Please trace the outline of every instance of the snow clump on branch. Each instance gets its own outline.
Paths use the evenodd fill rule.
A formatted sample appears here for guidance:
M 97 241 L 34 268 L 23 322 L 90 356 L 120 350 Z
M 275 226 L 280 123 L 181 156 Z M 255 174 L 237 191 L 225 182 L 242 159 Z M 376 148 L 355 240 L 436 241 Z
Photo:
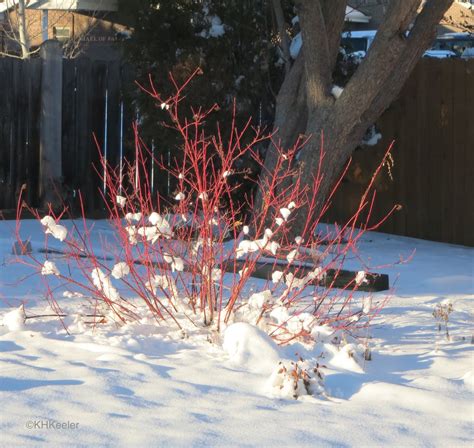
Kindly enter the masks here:
M 41 275 L 55 275 L 59 277 L 60 273 L 55 263 L 51 261 L 45 261 L 42 267 L 41 271 Z
M 67 235 L 67 230 L 64 226 L 57 224 L 55 220 L 51 216 L 47 215 L 40 220 L 41 224 L 46 227 L 45 234 L 51 234 L 52 236 L 60 241 L 64 241 Z

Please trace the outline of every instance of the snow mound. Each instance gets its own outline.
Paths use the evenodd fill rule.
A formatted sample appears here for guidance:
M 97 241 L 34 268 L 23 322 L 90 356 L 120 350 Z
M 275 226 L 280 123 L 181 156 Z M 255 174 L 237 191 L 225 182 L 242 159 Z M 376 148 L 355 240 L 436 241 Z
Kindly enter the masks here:
M 333 350 L 333 356 L 329 364 L 332 366 L 342 370 L 351 371 L 357 373 L 364 373 L 363 369 L 358 362 L 359 358 L 357 348 L 354 344 L 346 344 L 339 349 L 335 348 Z
M 3 325 L 7 327 L 9 331 L 22 331 L 25 327 L 25 315 L 24 311 L 23 306 L 19 306 L 21 307 L 7 313 L 3 317 Z
M 264 332 L 258 328 L 247 323 L 240 322 L 231 325 L 227 328 L 224 334 L 223 348 L 228 353 L 231 363 L 236 366 L 243 367 L 256 373 L 260 373 L 270 375 L 278 363 L 280 359 L 278 347 L 270 337 Z
M 469 371 L 464 375 L 463 375 L 461 379 L 466 387 L 466 388 L 472 392 L 474 392 L 474 375 L 473 371 Z

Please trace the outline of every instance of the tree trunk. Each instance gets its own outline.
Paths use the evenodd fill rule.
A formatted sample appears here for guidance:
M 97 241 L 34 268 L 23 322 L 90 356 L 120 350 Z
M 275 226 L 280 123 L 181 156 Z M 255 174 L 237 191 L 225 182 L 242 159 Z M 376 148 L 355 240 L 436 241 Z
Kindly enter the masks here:
M 21 49 L 22 55 L 22 59 L 28 59 L 30 56 L 30 51 L 29 42 L 26 24 L 26 15 L 25 0 L 18 0 L 18 24 L 19 42 Z
M 375 39 L 366 57 L 337 99 L 331 95 L 332 74 L 336 60 L 344 19 L 346 0 L 296 0 L 304 44 L 302 51 L 287 75 L 278 95 L 276 103 L 275 127 L 283 147 L 290 147 L 301 133 L 313 136 L 301 152 L 298 162 L 303 183 L 310 185 L 318 168 L 321 149 L 325 153 L 322 169 L 323 179 L 318 192 L 318 206 L 313 220 L 317 219 L 335 182 L 354 149 L 359 145 L 366 131 L 395 99 L 419 59 L 435 36 L 436 26 L 454 0 L 428 0 L 418 15 L 417 11 L 421 0 L 392 1 Z M 308 210 L 304 205 L 298 212 L 301 219 L 294 218 L 292 228 L 293 235 L 302 235 Z M 275 151 L 270 147 L 267 152 L 265 163 L 266 173 L 271 173 L 276 161 Z M 262 205 L 258 195 L 256 205 Z M 324 139 L 324 148 L 321 148 L 322 135 Z M 408 28 L 415 20 L 409 34 Z

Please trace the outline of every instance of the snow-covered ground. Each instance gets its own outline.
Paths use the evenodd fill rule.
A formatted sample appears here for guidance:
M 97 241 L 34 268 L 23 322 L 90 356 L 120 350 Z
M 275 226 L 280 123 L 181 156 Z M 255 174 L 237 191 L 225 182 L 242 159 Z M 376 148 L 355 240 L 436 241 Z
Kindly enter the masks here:
M 365 235 L 360 252 L 375 265 L 393 265 L 377 271 L 390 274 L 391 284 L 397 278 L 396 293 L 371 329 L 372 361 L 364 362 L 359 356 L 349 357 L 345 351 L 328 353 L 317 361 L 323 364 L 325 394 L 301 397 L 297 400 L 274 397 L 269 380 L 279 359 L 296 359 L 295 351 L 309 362 L 315 362 L 316 350 L 296 344 L 280 349 L 256 329 L 232 327 L 225 339 L 198 328 L 189 328 L 187 337 L 146 320 L 120 327 L 91 328 L 72 317 L 66 319 L 70 335 L 55 319 L 29 319 L 23 329 L 21 320 L 15 326 L 15 315 L 9 314 L 2 327 L 3 316 L 23 303 L 28 315 L 48 313 L 41 275 L 32 276 L 29 267 L 11 263 L 13 222 L 0 222 L 0 447 L 43 446 L 125 447 L 182 446 L 400 446 L 455 447 L 472 446 L 474 438 L 473 276 L 474 249 L 374 233 Z M 432 314 L 436 306 L 449 300 L 454 308 L 449 319 L 450 342 L 445 338 Z M 24 221 L 23 237 L 30 236 L 34 251 L 43 245 L 44 235 L 38 222 Z M 65 312 L 77 313 L 77 297 L 64 297 L 59 300 Z M 409 264 L 391 264 L 401 257 L 408 257 L 415 248 L 417 253 Z M 95 231 L 107 232 L 106 225 L 98 221 Z M 61 270 L 61 256 L 53 259 Z M 64 428 L 51 428 L 51 421 Z

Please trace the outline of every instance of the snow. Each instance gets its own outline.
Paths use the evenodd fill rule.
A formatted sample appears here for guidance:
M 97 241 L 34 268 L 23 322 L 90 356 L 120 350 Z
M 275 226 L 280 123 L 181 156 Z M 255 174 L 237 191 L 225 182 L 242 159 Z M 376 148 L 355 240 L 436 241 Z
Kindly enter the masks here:
M 468 9 L 474 10 L 474 4 L 473 6 L 472 1 L 457 1 L 456 3 L 461 6 Z
M 126 197 L 120 196 L 122 195 L 117 195 L 116 198 L 116 202 L 121 208 L 125 207 L 127 201 Z
M 461 56 L 461 58 L 465 59 L 474 58 L 474 48 L 470 47 L 472 48 L 466 48 L 463 52 Z
M 222 37 L 225 33 L 225 29 L 220 18 L 216 15 L 211 17 L 211 26 L 209 30 L 209 36 L 215 38 Z
M 268 303 L 272 301 L 272 294 L 270 290 L 266 290 L 252 294 L 248 300 L 248 305 L 252 308 L 258 310 L 256 311 L 260 311 L 266 303 Z
M 337 99 L 341 96 L 344 89 L 342 87 L 335 85 L 333 85 L 331 92 L 331 93 L 335 99 Z
M 290 251 L 287 256 L 286 258 L 288 262 L 288 263 L 292 263 L 297 257 L 298 253 L 298 251 L 299 250 L 295 249 L 291 251 Z
M 67 230 L 64 226 L 57 224 L 55 220 L 50 216 L 47 215 L 41 219 L 41 223 L 45 228 L 45 234 L 51 234 L 52 236 L 60 241 L 64 241 L 67 235 Z
M 129 222 L 134 221 L 140 221 L 142 217 L 142 214 L 138 212 L 136 213 L 130 213 L 130 212 L 125 215 L 125 219 Z
M 152 232 L 154 237 L 156 233 L 156 237 L 163 236 L 166 238 L 169 238 L 173 236 L 173 232 L 169 223 L 166 218 L 162 216 L 156 212 L 152 212 L 148 218 L 148 220 L 156 229 Z
M 423 57 L 428 57 L 441 59 L 455 57 L 458 55 L 454 52 L 449 50 L 427 50 L 423 55 Z
M 368 314 L 370 311 L 372 307 L 372 298 L 369 296 L 364 298 L 362 302 L 362 311 L 364 314 Z
M 121 298 L 117 290 L 113 285 L 109 277 L 99 268 L 94 268 L 91 273 L 91 277 L 94 285 L 100 292 L 102 292 L 105 297 L 112 302 L 116 302 Z
M 116 264 L 115 264 L 111 272 L 111 275 L 116 279 L 120 279 L 124 277 L 130 273 L 130 268 L 126 262 L 120 262 Z
M 271 338 L 263 331 L 256 327 L 247 323 L 241 322 L 230 325 L 224 332 L 223 348 L 229 356 L 229 361 L 233 366 L 245 369 L 252 372 L 270 375 L 278 364 L 280 359 L 278 348 Z
M 323 376 L 319 377 L 316 372 L 311 372 L 309 364 L 303 361 L 297 362 L 285 361 L 279 363 L 273 372 L 267 384 L 267 392 L 269 396 L 287 399 L 294 399 L 306 395 L 316 395 L 320 394 L 324 395 L 324 389 L 322 385 Z
M 59 277 L 60 273 L 55 263 L 47 260 L 48 261 L 45 261 L 42 267 L 41 272 L 42 275 L 55 275 Z
M 173 256 L 168 254 L 164 254 L 163 257 L 166 263 L 170 264 L 171 267 L 173 272 L 178 271 L 183 271 L 184 267 L 184 262 L 181 258 L 177 256 Z
M 172 278 L 165 275 L 159 275 L 157 274 L 152 277 L 148 283 L 148 289 L 154 293 L 156 293 L 157 288 L 162 288 L 171 292 L 172 296 L 176 296 L 177 293 L 175 284 Z
M 377 233 L 366 234 L 361 241 L 360 252 L 379 272 L 388 274 L 396 289 L 385 309 L 375 318 L 367 339 L 352 339 L 326 326 L 309 325 L 311 314 L 302 312 L 291 325 L 309 328 L 316 342 L 313 346 L 300 342 L 280 347 L 260 328 L 245 322 L 232 323 L 219 334 L 203 326 L 194 326 L 183 316 L 183 331 L 175 330 L 170 321 L 158 325 L 138 301 L 136 310 L 144 318 L 122 326 L 114 322 L 91 325 L 86 315 L 95 306 L 52 276 L 58 301 L 64 313 L 69 334 L 56 318 L 23 318 L 53 313 L 44 296 L 43 276 L 31 276 L 31 268 L 13 261 L 29 259 L 10 254 L 15 223 L 0 221 L 0 405 L 1 446 L 239 446 L 409 446 L 472 447 L 474 383 L 472 328 L 474 308 L 474 249 Z M 67 271 L 64 256 L 37 252 L 44 244 L 44 229 L 35 221 L 23 221 L 21 238 L 31 240 L 33 254 L 44 261 L 52 261 L 64 276 Z M 453 304 L 448 323 L 450 340 L 446 339 L 432 313 L 438 305 Z M 28 429 L 28 421 L 35 419 L 78 424 L 75 430 Z M 94 245 L 112 235 L 110 226 L 96 220 L 91 238 Z M 256 306 L 272 299 L 263 282 L 256 280 L 252 287 Z M 109 294 L 112 279 L 99 270 L 93 275 Z M 171 275 L 151 279 L 154 286 L 175 287 Z M 276 322 L 288 319 L 288 309 L 282 306 L 273 310 Z M 368 299 L 359 301 L 353 312 L 368 310 L 373 305 Z M 406 264 L 391 264 L 401 256 L 406 257 L 416 250 L 413 260 Z M 355 256 L 347 268 L 366 272 Z M 373 360 L 364 360 L 364 349 L 369 348 Z M 58 249 L 62 244 L 55 239 L 49 246 Z M 372 294 L 373 304 L 385 295 Z M 63 220 L 62 225 L 71 232 L 71 224 Z M 322 380 L 313 370 L 322 372 Z
M 366 15 L 357 9 L 356 9 L 349 6 L 346 7 L 345 16 L 345 21 L 348 22 L 361 23 L 368 24 L 371 19 L 371 17 Z
M 300 32 L 295 35 L 291 41 L 290 46 L 290 56 L 294 59 L 296 59 L 298 55 L 301 50 L 303 41 L 302 42 L 302 37 L 301 32 Z
M 368 146 L 373 146 L 377 145 L 377 144 L 382 137 L 381 133 L 377 132 L 376 133 L 375 126 L 372 126 L 367 136 L 363 138 L 362 144 Z
M 269 237 L 266 232 L 263 237 L 263 238 L 252 241 L 250 240 L 242 240 L 239 244 L 235 254 L 237 258 L 241 257 L 249 253 L 257 252 L 265 248 L 269 250 L 274 254 L 278 248 L 278 243 L 274 242 L 270 242 Z
M 359 286 L 367 282 L 366 273 L 365 271 L 358 271 L 355 278 L 355 283 Z
M 272 272 L 272 282 L 275 283 L 279 283 L 284 275 L 282 271 L 274 270 L 276 271 Z
M 203 13 L 206 24 L 210 28 L 204 29 L 199 33 L 199 36 L 207 39 L 210 38 L 217 38 L 222 37 L 225 33 L 225 26 L 222 22 L 221 18 L 216 15 L 209 15 L 209 10 L 206 4 L 203 8 Z
M 285 221 L 286 220 L 287 220 L 291 213 L 291 211 L 287 208 L 282 208 L 280 209 L 280 213 Z
M 9 312 L 4 315 L 2 321 L 2 325 L 6 327 L 11 332 L 24 330 L 25 326 L 25 315 L 24 310 L 22 305 L 20 307 Z

